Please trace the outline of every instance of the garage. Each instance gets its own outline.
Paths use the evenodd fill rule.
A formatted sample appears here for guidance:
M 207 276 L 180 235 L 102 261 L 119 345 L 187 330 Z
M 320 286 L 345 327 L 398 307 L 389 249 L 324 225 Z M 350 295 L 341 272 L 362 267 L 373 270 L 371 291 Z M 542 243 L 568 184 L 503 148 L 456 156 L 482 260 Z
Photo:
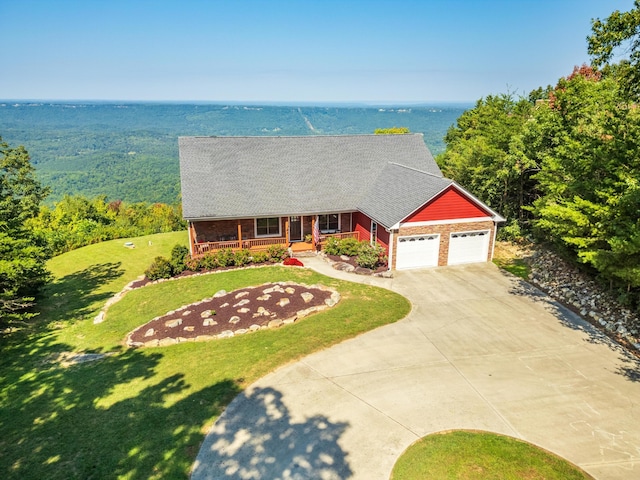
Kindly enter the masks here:
M 402 236 L 398 237 L 396 264 L 396 269 L 406 269 L 426 267 L 434 267 L 438 265 L 438 261 L 440 241 L 440 234 L 430 234 L 428 235 L 422 235 Z
M 488 252 L 490 241 L 490 230 L 483 230 L 481 231 L 459 232 L 452 233 L 450 237 L 448 260 L 448 265 L 454 265 L 458 264 L 486 262 L 488 257 Z

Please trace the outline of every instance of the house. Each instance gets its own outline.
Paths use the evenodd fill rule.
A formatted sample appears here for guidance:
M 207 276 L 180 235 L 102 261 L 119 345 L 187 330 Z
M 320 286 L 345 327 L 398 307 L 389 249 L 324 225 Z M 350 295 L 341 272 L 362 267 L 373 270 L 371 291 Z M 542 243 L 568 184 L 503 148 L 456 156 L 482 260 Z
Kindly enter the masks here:
M 195 256 L 220 248 L 264 249 L 273 244 L 283 244 L 296 250 L 319 248 L 329 236 L 357 238 L 362 241 L 377 242 L 387 250 L 390 269 L 405 269 L 487 261 L 492 258 L 497 224 L 505 219 L 452 180 L 444 178 L 420 134 L 400 135 L 356 135 L 277 137 L 180 137 L 179 144 L 183 214 L 189 225 L 190 251 Z M 312 243 L 304 242 L 314 233 Z

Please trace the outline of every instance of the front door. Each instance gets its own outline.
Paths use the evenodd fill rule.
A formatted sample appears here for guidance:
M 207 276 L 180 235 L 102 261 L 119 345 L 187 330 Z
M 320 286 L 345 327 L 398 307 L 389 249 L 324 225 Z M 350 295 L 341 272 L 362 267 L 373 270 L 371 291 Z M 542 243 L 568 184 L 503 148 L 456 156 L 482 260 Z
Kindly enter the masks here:
M 298 242 L 303 240 L 302 223 L 302 216 L 290 216 L 289 219 L 289 240 L 292 242 Z

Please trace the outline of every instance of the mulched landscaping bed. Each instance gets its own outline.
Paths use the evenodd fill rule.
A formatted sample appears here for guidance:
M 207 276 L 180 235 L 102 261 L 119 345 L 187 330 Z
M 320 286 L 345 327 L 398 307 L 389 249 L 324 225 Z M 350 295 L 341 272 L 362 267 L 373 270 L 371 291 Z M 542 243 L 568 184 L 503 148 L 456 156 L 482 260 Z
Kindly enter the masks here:
M 128 335 L 127 344 L 131 346 L 149 346 L 166 345 L 179 342 L 229 337 L 261 329 L 276 327 L 286 323 L 292 323 L 297 319 L 319 310 L 333 306 L 339 299 L 339 293 L 322 286 L 309 286 L 287 282 L 280 282 L 239 289 L 229 293 L 222 290 L 210 298 L 185 306 L 154 319 L 139 327 Z

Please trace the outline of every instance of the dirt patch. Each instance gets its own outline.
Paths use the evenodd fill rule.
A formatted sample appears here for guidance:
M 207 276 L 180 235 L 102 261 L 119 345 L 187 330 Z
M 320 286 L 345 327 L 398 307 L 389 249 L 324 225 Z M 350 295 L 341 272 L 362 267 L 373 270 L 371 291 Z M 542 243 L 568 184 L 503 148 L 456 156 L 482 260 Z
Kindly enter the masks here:
M 139 327 L 127 336 L 126 343 L 130 346 L 160 346 L 189 341 L 203 341 L 218 338 L 225 338 L 258 330 L 277 327 L 287 323 L 291 323 L 310 314 L 335 305 L 340 299 L 338 292 L 320 285 L 309 286 L 290 282 L 279 282 L 243 288 L 232 292 L 220 291 L 210 298 L 185 306 L 154 319 Z

